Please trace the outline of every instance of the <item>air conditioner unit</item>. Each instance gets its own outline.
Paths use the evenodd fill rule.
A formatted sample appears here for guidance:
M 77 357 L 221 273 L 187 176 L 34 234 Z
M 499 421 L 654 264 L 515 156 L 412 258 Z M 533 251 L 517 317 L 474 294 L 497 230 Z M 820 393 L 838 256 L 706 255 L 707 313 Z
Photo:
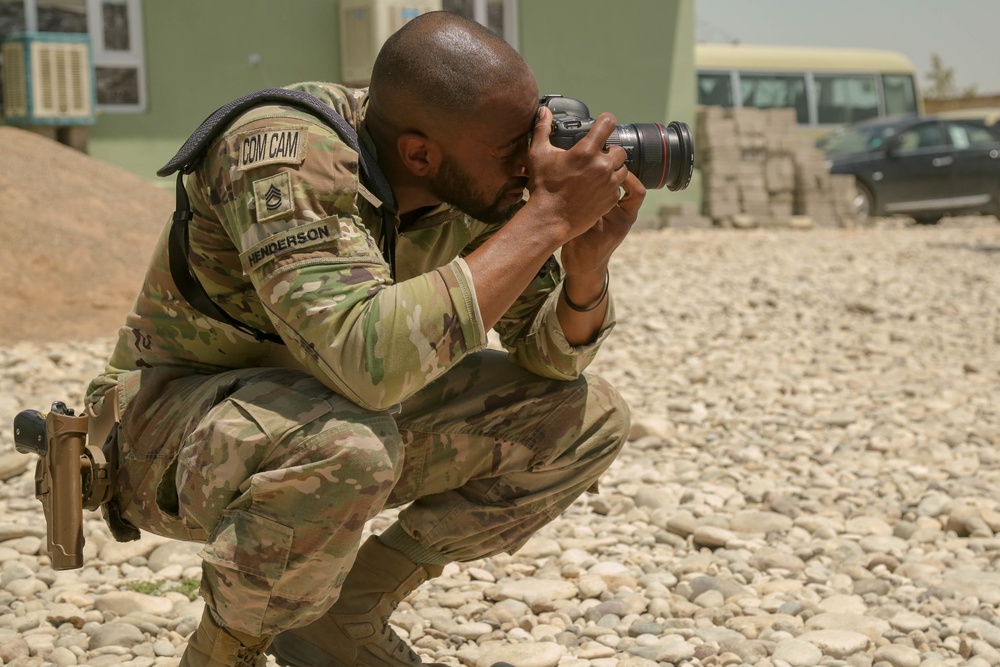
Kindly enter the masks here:
M 83 34 L 59 33 L 15 33 L 8 36 L 2 44 L 3 113 L 7 123 L 15 125 L 81 125 L 94 123 L 94 72 L 91 60 L 89 36 Z
M 340 44 L 342 68 L 342 83 L 351 86 L 365 86 L 369 83 L 373 65 L 378 52 L 388 37 L 410 20 L 421 14 L 442 9 L 442 0 L 340 0 Z

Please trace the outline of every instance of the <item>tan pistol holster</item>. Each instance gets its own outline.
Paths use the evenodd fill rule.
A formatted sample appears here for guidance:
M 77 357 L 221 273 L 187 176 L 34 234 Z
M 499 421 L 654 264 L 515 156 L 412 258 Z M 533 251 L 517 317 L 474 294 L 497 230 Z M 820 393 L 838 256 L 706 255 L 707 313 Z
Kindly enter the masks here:
M 121 542 L 139 538 L 139 531 L 120 516 L 113 498 L 118 456 L 118 426 L 117 391 L 113 388 L 105 394 L 99 411 L 90 406 L 79 416 L 62 402 L 54 402 L 48 414 L 32 410 L 23 411 L 14 418 L 14 438 L 17 451 L 39 455 L 35 470 L 35 495 L 42 502 L 47 528 L 47 548 L 54 570 L 79 569 L 83 564 L 83 509 L 96 510 L 102 507 L 115 538 Z

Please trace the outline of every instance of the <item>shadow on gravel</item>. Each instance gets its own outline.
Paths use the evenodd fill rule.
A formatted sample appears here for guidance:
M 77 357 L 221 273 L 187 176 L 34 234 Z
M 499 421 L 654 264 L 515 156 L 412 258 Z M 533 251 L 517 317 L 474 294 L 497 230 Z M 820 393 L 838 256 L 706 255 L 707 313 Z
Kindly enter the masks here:
M 951 249 L 960 250 L 970 250 L 987 253 L 1000 253 L 1000 245 L 992 245 L 965 243 L 928 243 L 929 248 Z

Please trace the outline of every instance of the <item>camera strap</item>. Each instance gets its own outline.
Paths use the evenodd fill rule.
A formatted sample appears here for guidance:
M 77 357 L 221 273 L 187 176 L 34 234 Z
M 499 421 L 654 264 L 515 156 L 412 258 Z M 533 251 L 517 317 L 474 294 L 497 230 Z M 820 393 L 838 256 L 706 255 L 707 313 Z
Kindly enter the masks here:
M 270 87 L 242 97 L 219 108 L 206 119 L 185 142 L 175 156 L 156 172 L 161 178 L 176 173 L 176 200 L 168 242 L 168 252 L 171 275 L 182 296 L 202 314 L 229 325 L 261 342 L 284 344 L 280 336 L 262 331 L 235 318 L 212 300 L 195 274 L 190 264 L 188 224 L 193 216 L 183 177 L 195 169 L 210 145 L 237 115 L 254 106 L 277 103 L 294 107 L 312 114 L 325 122 L 359 157 L 359 178 L 378 201 L 376 205 L 383 219 L 381 245 L 384 259 L 389 264 L 391 275 L 395 280 L 395 260 L 397 205 L 390 186 L 375 159 L 360 142 L 354 128 L 330 106 L 306 92 Z

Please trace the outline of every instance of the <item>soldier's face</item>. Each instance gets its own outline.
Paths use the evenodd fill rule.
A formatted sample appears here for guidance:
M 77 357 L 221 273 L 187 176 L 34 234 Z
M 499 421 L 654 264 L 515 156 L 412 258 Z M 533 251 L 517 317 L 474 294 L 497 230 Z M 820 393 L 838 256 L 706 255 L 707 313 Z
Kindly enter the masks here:
M 488 223 L 507 222 L 523 205 L 523 195 L 527 182 L 527 177 L 514 177 L 507 179 L 498 191 L 490 192 L 481 188 L 472 174 L 461 166 L 456 158 L 446 155 L 442 159 L 438 172 L 431 184 L 432 193 L 443 201 L 448 203 L 475 219 Z
M 538 103 L 537 86 L 532 79 L 525 82 L 525 89 L 517 95 L 484 100 L 481 108 L 488 110 L 469 122 L 454 138 L 443 153 L 437 172 L 430 185 L 432 194 L 476 219 L 491 223 L 508 221 L 524 204 L 523 195 L 528 184 L 527 167 L 527 151 Z

